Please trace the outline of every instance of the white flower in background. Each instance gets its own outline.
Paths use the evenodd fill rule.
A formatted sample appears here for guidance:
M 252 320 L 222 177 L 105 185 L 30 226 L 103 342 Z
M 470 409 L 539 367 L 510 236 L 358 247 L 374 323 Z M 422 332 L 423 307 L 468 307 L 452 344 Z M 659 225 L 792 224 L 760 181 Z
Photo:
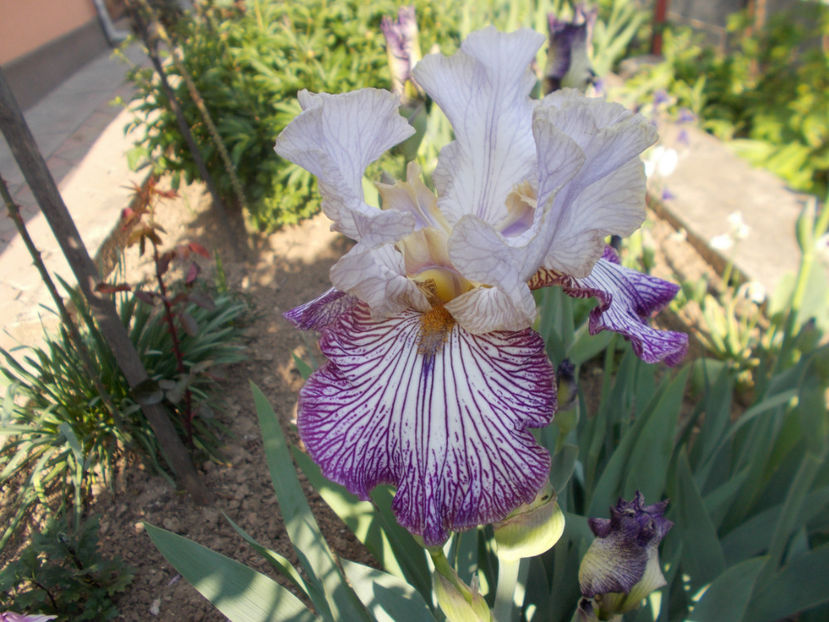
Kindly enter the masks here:
M 731 235 L 735 241 L 746 239 L 750 233 L 750 228 L 743 220 L 741 211 L 736 211 L 729 214 L 727 219 L 729 224 L 731 227 Z
M 573 297 L 596 297 L 600 302 L 590 315 L 590 332 L 610 329 L 625 335 L 643 361 L 677 364 L 687 349 L 687 335 L 649 328 L 646 320 L 674 297 L 678 286 L 620 266 L 614 252 L 605 247 L 606 235 L 630 235 L 644 221 L 645 180 L 639 154 L 657 139 L 653 125 L 619 105 L 587 98 L 574 90 L 557 91 L 538 102 L 528 97 L 536 80 L 529 67 L 545 37 L 528 29 L 504 35 L 491 27 L 471 34 L 454 56 L 428 55 L 415 66 L 412 76 L 452 122 L 455 140 L 442 149 L 433 178 L 437 196 L 423 183 L 418 165 L 409 163 L 406 181 L 380 186 L 382 210 L 365 204 L 361 180 L 367 165 L 414 131 L 398 113 L 399 99 L 386 91 L 367 89 L 336 95 L 299 93 L 303 112 L 278 136 L 276 152 L 317 175 L 324 211 L 336 229 L 358 242 L 331 270 L 333 289 L 285 315 L 299 328 L 319 330 L 327 363 L 311 376 L 299 395 L 298 424 L 300 436 L 325 475 L 366 500 L 372 487 L 385 482 L 397 487 L 392 509 L 400 523 L 433 547 L 442 544 L 452 532 L 502 520 L 520 505 L 532 502 L 549 477 L 550 458 L 527 428 L 547 426 L 556 408 L 555 379 L 542 338 L 531 329 L 537 313 L 531 289 L 556 285 Z
M 734 240 L 730 234 L 720 234 L 711 239 L 709 243 L 710 247 L 716 250 L 721 251 L 727 251 L 731 249 L 734 245 Z
M 767 294 L 765 287 L 760 282 L 754 281 L 748 281 L 740 286 L 737 291 L 737 295 L 746 299 L 760 306 L 766 300 Z
M 746 239 L 750 233 L 750 227 L 744 222 L 740 210 L 730 213 L 727 219 L 730 229 L 727 233 L 718 235 L 711 239 L 709 243 L 712 249 L 725 252 L 732 249 L 738 241 Z
M 824 264 L 829 265 L 829 234 L 825 234 L 818 238 L 816 242 L 816 249 L 818 256 L 819 260 Z
M 668 177 L 675 171 L 678 161 L 678 154 L 676 150 L 672 148 L 667 148 L 659 144 L 650 151 L 644 162 L 646 177 L 651 178 L 655 174 L 661 177 Z

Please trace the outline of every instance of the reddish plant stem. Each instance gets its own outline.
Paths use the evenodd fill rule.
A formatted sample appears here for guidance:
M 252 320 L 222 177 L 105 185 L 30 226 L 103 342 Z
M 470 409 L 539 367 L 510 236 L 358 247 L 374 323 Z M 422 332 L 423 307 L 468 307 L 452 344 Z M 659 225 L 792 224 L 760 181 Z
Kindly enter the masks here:
M 177 363 L 177 370 L 179 374 L 183 375 L 187 373 L 181 352 L 180 343 L 174 320 L 174 315 L 171 303 L 169 299 L 166 286 L 161 269 L 160 258 L 157 245 L 154 241 L 151 241 L 153 245 L 153 258 L 155 263 L 156 269 L 155 273 L 161 299 L 164 306 L 164 315 L 172 341 L 174 355 Z M 183 413 L 183 418 L 187 435 L 187 439 L 188 445 L 192 447 L 193 443 L 192 426 L 192 403 L 190 390 L 186 387 L 185 392 L 185 405 Z

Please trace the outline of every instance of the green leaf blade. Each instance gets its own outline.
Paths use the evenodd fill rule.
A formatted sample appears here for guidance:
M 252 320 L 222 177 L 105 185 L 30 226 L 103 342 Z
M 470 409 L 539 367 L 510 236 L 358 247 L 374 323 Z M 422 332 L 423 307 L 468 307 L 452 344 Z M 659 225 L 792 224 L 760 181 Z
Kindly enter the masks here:
M 233 622 L 268 622 L 279 619 L 288 622 L 313 622 L 319 619 L 296 597 L 278 583 L 238 562 L 204 547 L 184 537 L 146 523 L 145 528 L 152 541 L 169 563 L 206 598 Z

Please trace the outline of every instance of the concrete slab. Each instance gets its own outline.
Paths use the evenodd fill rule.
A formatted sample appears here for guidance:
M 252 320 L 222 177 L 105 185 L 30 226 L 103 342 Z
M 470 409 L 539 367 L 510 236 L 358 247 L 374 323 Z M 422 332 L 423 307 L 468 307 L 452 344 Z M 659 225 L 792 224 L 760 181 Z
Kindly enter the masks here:
M 93 255 L 117 221 L 120 212 L 128 203 L 131 183 L 140 183 L 145 174 L 129 171 L 125 152 L 132 147 L 133 137 L 124 135 L 123 128 L 131 118 L 131 113 L 109 104 L 115 95 L 127 96 L 130 89 L 125 82 L 127 66 L 107 53 L 90 63 L 24 113 L 88 250 Z M 19 344 L 35 344 L 40 342 L 44 325 L 53 325 L 58 319 L 44 308 L 54 305 L 3 205 L 0 214 L 0 329 L 0 347 L 8 349 Z M 51 272 L 73 283 L 72 274 L 45 219 L 40 212 L 4 140 L 0 140 L 0 173 L 7 182 L 13 197 L 20 206 L 29 232 Z M 142 62 L 139 47 L 133 47 L 128 54 L 135 61 Z
M 746 279 L 759 282 L 771 293 L 785 274 L 797 272 L 800 255 L 795 236 L 795 223 L 802 210 L 811 199 L 807 196 L 790 190 L 780 178 L 765 170 L 755 168 L 732 152 L 726 144 L 690 124 L 659 123 L 662 145 L 677 150 L 678 156 L 675 169 L 668 175 L 655 181 L 659 191 L 653 203 L 658 213 L 686 231 L 689 239 L 712 265 L 722 269 L 730 259 Z M 748 228 L 746 238 L 736 241 L 730 249 L 717 249 L 711 240 L 730 233 L 733 227 L 728 218 L 737 213 Z M 669 198 L 661 199 L 664 189 Z
M 24 111 L 24 115 L 46 161 L 60 149 L 68 138 L 80 132 L 84 143 L 90 147 L 101 130 L 121 111 L 108 105 L 125 84 L 127 65 L 107 51 L 73 74 L 63 83 L 32 107 Z M 22 177 L 4 140 L 0 139 L 0 173 L 9 185 L 22 183 Z M 147 62 L 139 46 L 135 44 L 125 50 L 126 57 L 132 63 L 143 64 Z M 60 181 L 69 171 L 61 171 L 64 175 L 55 178 Z M 102 119 L 109 116 L 109 121 L 103 124 Z

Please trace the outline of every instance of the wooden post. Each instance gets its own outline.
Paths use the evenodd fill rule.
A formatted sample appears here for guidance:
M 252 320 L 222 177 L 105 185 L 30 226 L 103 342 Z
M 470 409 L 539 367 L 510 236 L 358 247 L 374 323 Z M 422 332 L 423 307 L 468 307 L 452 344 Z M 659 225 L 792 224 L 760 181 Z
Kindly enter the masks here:
M 74 223 L 40 152 L 1 69 L 0 70 L 0 128 L 23 174 L 62 250 L 98 325 L 130 387 L 134 388 L 150 379 L 110 299 L 94 290 L 100 276 L 86 249 Z M 198 504 L 210 503 L 212 497 L 199 477 L 165 410 L 158 404 L 142 405 L 142 409 L 155 434 L 164 457 L 182 485 Z

